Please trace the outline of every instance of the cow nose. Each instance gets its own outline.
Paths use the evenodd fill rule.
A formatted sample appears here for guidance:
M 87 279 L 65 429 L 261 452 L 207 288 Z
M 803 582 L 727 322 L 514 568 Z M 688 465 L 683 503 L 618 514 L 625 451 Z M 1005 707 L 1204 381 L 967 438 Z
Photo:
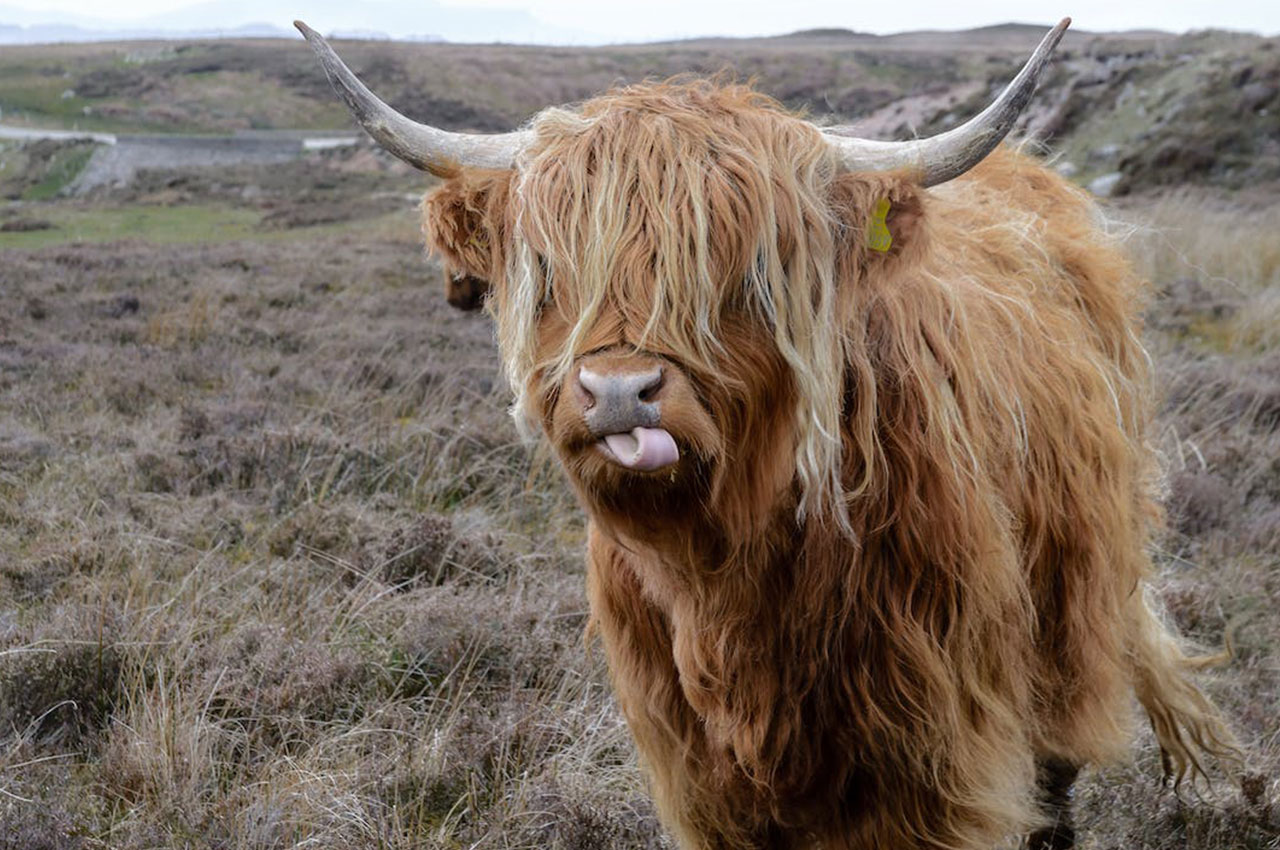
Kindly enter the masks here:
M 583 397 L 586 424 L 594 434 L 599 436 L 628 432 L 637 427 L 656 427 L 660 419 L 659 405 L 656 397 L 663 383 L 662 367 L 657 367 L 641 372 L 619 372 L 597 373 L 583 366 L 578 373 L 578 385 Z

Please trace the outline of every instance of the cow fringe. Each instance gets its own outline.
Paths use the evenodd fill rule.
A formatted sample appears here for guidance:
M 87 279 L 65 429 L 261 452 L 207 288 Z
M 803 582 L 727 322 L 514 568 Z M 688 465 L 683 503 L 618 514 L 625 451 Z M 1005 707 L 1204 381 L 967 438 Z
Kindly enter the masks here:
M 673 357 L 685 368 L 713 375 L 724 374 L 720 327 L 726 309 L 737 305 L 768 324 L 795 383 L 795 467 L 800 486 L 797 514 L 848 529 L 842 481 L 841 407 L 844 361 L 837 311 L 834 228 L 826 199 L 837 172 L 837 160 L 810 124 L 790 121 L 787 133 L 777 133 L 776 104 L 745 87 L 717 89 L 707 82 L 704 93 L 695 84 L 656 109 L 652 90 L 615 91 L 602 111 L 547 109 L 532 122 L 539 139 L 517 162 L 514 238 L 497 334 L 507 377 L 517 398 L 513 411 L 517 421 L 535 419 L 531 399 L 560 385 L 576 359 L 593 347 L 592 334 L 612 315 L 622 315 L 627 327 L 644 329 L 630 344 Z M 681 132 L 681 124 L 707 120 L 686 101 L 740 99 L 762 108 L 731 129 L 712 134 Z M 558 310 L 569 326 L 566 338 L 550 354 L 536 337 L 539 318 L 546 310 Z

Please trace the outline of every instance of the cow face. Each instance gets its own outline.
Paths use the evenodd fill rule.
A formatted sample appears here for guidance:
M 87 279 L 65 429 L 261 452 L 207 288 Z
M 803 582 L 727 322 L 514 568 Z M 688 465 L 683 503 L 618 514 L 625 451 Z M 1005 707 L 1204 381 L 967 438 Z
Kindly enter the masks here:
M 682 513 L 699 504 L 721 511 L 728 492 L 750 491 L 760 505 L 776 505 L 838 486 L 839 424 L 842 373 L 835 279 L 844 223 L 833 218 L 831 196 L 839 175 L 837 158 L 816 129 L 750 89 L 709 85 L 636 87 L 587 103 L 580 112 L 548 111 L 535 123 L 536 139 L 517 171 L 454 177 L 426 201 L 425 232 L 449 265 L 490 283 L 488 305 L 497 320 L 499 343 L 521 417 L 545 431 L 579 490 L 599 508 Z
M 746 527 L 782 508 L 815 509 L 836 499 L 841 487 L 841 434 L 848 417 L 843 335 L 859 296 L 859 279 L 890 276 L 913 264 L 921 249 L 922 199 L 909 174 L 840 174 L 830 148 L 812 126 L 744 87 L 656 86 L 629 89 L 586 104 L 580 112 L 548 111 L 536 123 L 537 138 L 519 171 L 463 173 L 427 198 L 424 232 L 456 273 L 449 292 L 460 301 L 479 296 L 453 291 L 471 279 L 473 292 L 486 290 L 519 418 L 545 432 L 584 499 L 595 508 L 663 523 L 702 510 L 737 514 Z M 887 227 L 893 244 L 877 246 L 868 236 Z
M 785 363 L 769 337 L 755 322 L 726 316 L 718 331 L 725 351 L 711 361 L 711 368 L 653 340 L 637 345 L 639 329 L 615 317 L 603 317 L 591 330 L 589 347 L 571 363 L 566 373 L 548 387 L 544 375 L 533 375 L 529 404 L 575 486 L 595 510 L 629 518 L 643 532 L 661 534 L 679 521 L 699 519 L 704 511 L 731 512 L 730 501 L 751 515 L 768 509 L 787 489 L 794 474 L 792 452 L 765 450 L 766 446 L 785 447 L 795 442 L 794 425 L 788 413 L 794 408 L 794 388 Z M 552 312 L 539 324 L 541 350 L 551 356 L 562 349 L 563 339 L 572 333 L 572 323 Z

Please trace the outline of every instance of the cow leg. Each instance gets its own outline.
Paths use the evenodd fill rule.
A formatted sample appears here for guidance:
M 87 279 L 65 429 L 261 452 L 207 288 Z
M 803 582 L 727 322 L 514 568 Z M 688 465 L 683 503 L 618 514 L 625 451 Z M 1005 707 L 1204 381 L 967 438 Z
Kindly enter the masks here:
M 1037 830 L 1029 835 L 1024 846 L 1028 850 L 1072 850 L 1076 844 L 1071 808 L 1071 790 L 1079 772 L 1079 767 L 1071 762 L 1054 758 L 1037 760 L 1037 782 L 1040 805 L 1049 822 L 1048 826 Z

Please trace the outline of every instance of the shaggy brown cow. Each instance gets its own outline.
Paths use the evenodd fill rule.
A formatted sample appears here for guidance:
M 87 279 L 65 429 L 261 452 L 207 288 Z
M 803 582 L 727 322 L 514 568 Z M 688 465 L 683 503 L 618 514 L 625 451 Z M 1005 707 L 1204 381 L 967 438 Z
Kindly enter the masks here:
M 1084 194 L 1027 157 L 995 149 L 1027 99 L 1065 20 L 993 106 L 969 124 L 938 137 L 905 143 L 870 142 L 819 129 L 745 87 L 702 82 L 637 85 L 536 117 L 530 129 L 497 137 L 454 134 L 410 122 L 370 95 L 315 33 L 302 26 L 339 91 L 377 141 L 408 161 L 450 179 L 423 204 L 427 240 L 461 278 L 485 282 L 518 419 L 548 436 L 590 517 L 588 582 L 594 628 L 603 639 L 617 695 L 646 764 L 663 818 L 688 848 L 983 848 L 1014 832 L 1035 830 L 1034 847 L 1072 846 L 1066 799 L 1078 765 L 1114 760 L 1130 739 L 1132 693 L 1145 706 L 1174 777 L 1200 774 L 1202 755 L 1232 756 L 1231 734 L 1186 674 L 1193 666 L 1145 601 L 1157 471 L 1147 438 L 1152 398 L 1136 313 L 1145 293 Z

